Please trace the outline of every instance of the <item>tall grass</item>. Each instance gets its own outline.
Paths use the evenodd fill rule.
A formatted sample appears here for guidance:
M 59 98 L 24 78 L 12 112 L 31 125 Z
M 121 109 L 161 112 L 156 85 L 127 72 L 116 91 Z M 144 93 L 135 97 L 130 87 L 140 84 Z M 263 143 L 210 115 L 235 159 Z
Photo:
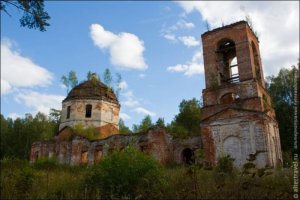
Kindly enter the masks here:
M 246 173 L 242 170 L 234 169 L 229 173 L 222 171 L 218 167 L 208 170 L 200 166 L 195 165 L 187 166 L 178 166 L 174 165 L 155 168 L 156 170 L 144 176 L 138 170 L 136 175 L 133 169 L 149 169 L 142 167 L 137 167 L 144 158 L 140 158 L 140 161 L 131 162 L 132 158 L 127 156 L 121 167 L 111 160 L 106 162 L 101 168 L 106 170 L 105 175 L 97 170 L 96 179 L 99 178 L 106 184 L 105 189 L 110 187 L 110 177 L 106 173 L 118 173 L 118 176 L 114 176 L 111 183 L 118 187 L 118 180 L 120 180 L 120 185 L 125 180 L 123 176 L 135 176 L 135 181 L 129 182 L 132 188 L 126 187 L 126 191 L 130 191 L 131 196 L 126 196 L 126 198 L 137 199 L 292 199 L 292 194 L 293 174 L 291 169 L 267 169 L 262 173 L 258 173 L 257 169 L 255 173 Z M 102 191 L 102 186 L 95 190 L 91 190 L 91 185 L 87 184 L 95 166 L 69 166 L 56 164 L 51 161 L 44 161 L 35 165 L 30 165 L 27 161 L 19 160 L 6 160 L 1 160 L 1 199 L 83 199 L 118 198 L 125 198 L 125 196 L 118 196 L 117 194 L 109 196 Z M 113 170 L 109 169 L 110 162 L 114 163 Z M 126 169 L 126 165 L 130 170 L 125 173 L 121 173 Z M 150 166 L 156 166 L 151 160 Z M 159 177 L 157 174 L 157 169 L 159 169 Z M 101 175 L 97 176 L 98 171 Z M 130 160 L 130 164 L 126 162 Z

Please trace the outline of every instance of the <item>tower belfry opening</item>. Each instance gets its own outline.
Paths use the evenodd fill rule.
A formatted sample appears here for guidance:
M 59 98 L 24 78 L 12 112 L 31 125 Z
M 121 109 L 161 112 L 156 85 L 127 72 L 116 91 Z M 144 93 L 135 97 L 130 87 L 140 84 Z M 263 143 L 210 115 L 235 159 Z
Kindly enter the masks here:
M 216 51 L 216 57 L 217 57 L 219 77 L 218 77 L 220 85 L 226 83 L 238 83 L 239 81 L 238 65 L 236 55 L 236 49 L 235 44 L 232 40 L 224 39 L 226 40 L 221 40 L 218 45 L 218 47 Z

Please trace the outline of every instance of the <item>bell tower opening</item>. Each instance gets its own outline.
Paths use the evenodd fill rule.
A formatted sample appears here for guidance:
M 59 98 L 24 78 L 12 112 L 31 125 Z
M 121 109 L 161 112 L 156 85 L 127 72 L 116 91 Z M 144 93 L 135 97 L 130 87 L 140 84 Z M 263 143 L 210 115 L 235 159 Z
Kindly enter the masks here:
M 232 83 L 236 83 L 240 82 L 239 77 L 238 62 L 237 64 L 236 49 L 235 44 L 232 40 L 226 39 L 224 39 L 219 42 L 218 48 L 216 52 L 217 62 L 218 62 L 219 82 L 221 84 Z

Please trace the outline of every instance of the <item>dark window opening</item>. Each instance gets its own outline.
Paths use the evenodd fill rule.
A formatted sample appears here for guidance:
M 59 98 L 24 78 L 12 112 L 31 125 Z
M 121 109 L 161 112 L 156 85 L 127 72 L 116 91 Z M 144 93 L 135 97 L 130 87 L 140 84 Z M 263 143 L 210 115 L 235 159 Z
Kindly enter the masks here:
M 92 106 L 93 105 L 89 104 L 87 105 L 86 106 L 86 112 L 85 116 L 86 118 L 90 118 L 92 115 Z
M 190 165 L 194 163 L 195 163 L 195 159 L 193 150 L 192 150 L 188 148 L 187 148 L 183 150 L 182 153 L 182 160 L 184 164 L 186 164 Z
M 71 106 L 68 106 L 67 109 L 67 119 L 69 119 L 70 118 Z
M 218 68 L 220 83 L 237 83 L 240 81 L 239 78 L 238 64 L 237 61 L 235 44 L 233 41 L 229 40 L 224 40 L 219 43 L 218 48 L 216 52 L 217 56 Z

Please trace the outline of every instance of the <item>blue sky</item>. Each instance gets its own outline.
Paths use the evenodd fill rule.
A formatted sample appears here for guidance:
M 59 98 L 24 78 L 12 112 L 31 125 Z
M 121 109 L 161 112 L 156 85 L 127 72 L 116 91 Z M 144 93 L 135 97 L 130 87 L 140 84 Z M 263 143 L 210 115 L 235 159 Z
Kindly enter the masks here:
M 45 2 L 45 8 L 51 17 L 50 24 L 46 32 L 20 27 L 18 18 L 23 14 L 12 7 L 8 8 L 12 18 L 1 12 L 1 113 L 5 116 L 14 118 L 39 111 L 47 113 L 50 107 L 60 109 L 62 100 L 66 94 L 66 89 L 61 86 L 60 79 L 62 75 L 66 75 L 70 70 L 74 70 L 77 74 L 79 81 L 85 80 L 88 70 L 102 75 L 106 67 L 114 73 L 121 73 L 123 81 L 120 97 L 121 109 L 121 116 L 130 128 L 133 124 L 139 123 L 146 114 L 150 114 L 154 122 L 159 116 L 169 123 L 178 112 L 178 106 L 181 100 L 195 98 L 200 100 L 204 82 L 201 34 L 206 31 L 206 22 L 213 28 L 244 19 L 246 14 L 250 15 L 260 36 L 261 52 L 266 75 L 276 74 L 281 67 L 287 67 L 296 63 L 299 56 L 299 2 L 172 2 L 168 1 L 142 2 L 85 2 L 81 1 L 63 2 Z

